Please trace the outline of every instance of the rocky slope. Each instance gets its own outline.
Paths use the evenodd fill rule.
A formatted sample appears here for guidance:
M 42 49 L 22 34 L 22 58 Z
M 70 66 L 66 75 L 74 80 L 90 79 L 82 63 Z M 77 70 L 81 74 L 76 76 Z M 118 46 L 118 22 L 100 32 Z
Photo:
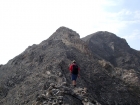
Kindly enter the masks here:
M 134 69 L 140 71 L 140 52 L 135 50 L 131 48 L 130 47 L 126 41 L 127 40 L 118 37 L 114 34 L 109 32 L 103 31 L 99 31 L 101 32 L 97 32 L 87 36 L 81 39 L 83 40 L 87 43 L 91 51 L 99 57 L 99 58 L 104 59 L 108 61 L 116 67 L 120 67 L 126 69 Z
M 95 42 L 98 44 L 90 44 L 86 41 L 81 40 L 79 34 L 72 30 L 65 27 L 61 27 L 55 31 L 51 37 L 37 45 L 30 46 L 22 53 L 11 60 L 5 65 L 0 65 L 0 105 L 51 105 L 55 104 L 72 105 L 108 105 L 106 104 L 113 105 L 117 104 L 122 105 L 126 104 L 132 105 L 136 104 L 136 105 L 140 104 L 139 97 L 140 99 L 140 75 L 137 67 L 132 68 L 132 66 L 124 67 L 121 64 L 113 63 L 109 60 L 110 58 L 102 56 L 107 52 L 101 52 L 104 54 L 99 54 L 93 50 L 91 46 L 96 47 L 97 51 L 97 45 L 101 51 L 98 41 Z M 70 84 L 71 84 L 70 76 L 68 68 L 72 60 L 76 60 L 81 69 L 80 73 L 80 77 L 77 81 L 77 88 L 73 89 Z M 121 50 L 126 47 L 128 54 L 130 47 L 126 45 L 124 40 L 124 44 Z M 107 50 L 110 55 L 112 54 L 113 46 Z M 101 36 L 99 35 L 96 39 L 100 39 L 100 43 L 103 43 Z M 50 90 L 52 94 L 50 97 L 48 94 Z M 134 55 L 139 57 L 139 52 Z M 91 34 L 90 38 L 85 39 L 93 39 Z M 130 58 L 127 60 L 131 60 L 131 56 Z M 87 94 L 83 94 L 83 90 L 85 93 Z M 108 35 L 105 36 L 108 38 Z M 86 92 L 84 90 L 85 88 Z

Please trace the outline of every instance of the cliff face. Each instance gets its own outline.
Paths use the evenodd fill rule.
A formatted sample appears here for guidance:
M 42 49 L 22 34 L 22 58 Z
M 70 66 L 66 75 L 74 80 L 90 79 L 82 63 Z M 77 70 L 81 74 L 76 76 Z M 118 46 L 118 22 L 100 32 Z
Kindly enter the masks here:
M 50 88 L 50 84 L 53 83 L 53 87 L 55 91 L 52 93 L 58 93 L 59 90 L 62 94 L 57 97 L 63 100 L 63 104 L 76 105 L 88 105 L 87 101 L 94 105 L 117 104 L 140 104 L 139 98 L 140 92 L 140 75 L 137 67 L 132 68 L 132 66 L 128 67 L 124 66 L 121 64 L 117 64 L 116 60 L 119 59 L 117 51 L 119 49 L 125 51 L 122 49 L 126 48 L 125 52 L 129 55 L 131 51 L 130 48 L 124 39 L 121 39 L 124 43 L 117 42 L 118 46 L 116 50 L 116 45 L 115 41 L 120 39 L 116 36 L 111 34 L 110 34 L 109 38 L 106 33 L 106 36 L 98 35 L 92 35 L 87 38 L 81 40 L 78 33 L 72 30 L 65 27 L 61 27 L 55 31 L 51 37 L 37 45 L 30 46 L 21 54 L 11 60 L 5 65 L 0 66 L 0 104 L 5 105 L 30 105 L 35 104 L 48 105 L 50 99 L 48 97 L 48 92 Z M 77 81 L 77 88 L 72 90 L 70 76 L 68 68 L 72 60 L 76 60 L 77 64 L 81 67 L 80 73 L 80 77 Z M 83 89 L 87 88 L 86 96 L 78 94 L 78 92 L 74 92 Z M 55 98 L 51 98 L 52 101 L 60 99 L 56 99 L 57 94 L 53 94 Z M 105 43 L 103 38 L 107 38 L 109 40 Z M 139 56 L 139 54 L 134 52 L 135 56 Z M 63 82 L 67 84 L 66 86 L 63 86 Z M 113 56 L 113 63 L 110 57 Z M 96 36 L 96 40 L 92 37 Z M 103 55 L 108 54 L 107 57 Z M 65 91 L 62 92 L 63 89 L 68 91 Z M 105 46 L 106 50 L 104 49 L 102 50 Z M 131 60 L 131 56 L 130 58 L 127 60 Z M 70 92 L 72 94 L 66 94 Z M 99 45 L 104 45 L 102 47 Z M 136 59 L 139 60 L 139 58 Z M 61 87 L 61 89 L 58 88 Z

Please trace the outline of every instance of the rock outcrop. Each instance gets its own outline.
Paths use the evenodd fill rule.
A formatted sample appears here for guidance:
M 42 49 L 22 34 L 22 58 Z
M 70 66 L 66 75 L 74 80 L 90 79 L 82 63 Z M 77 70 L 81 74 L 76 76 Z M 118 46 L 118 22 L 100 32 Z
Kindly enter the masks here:
M 90 45 L 85 39 L 84 41 L 80 39 L 79 34 L 72 30 L 65 27 L 61 27 L 55 31 L 51 37 L 37 45 L 33 45 L 28 47 L 24 52 L 12 59 L 5 65 L 0 66 L 0 105 L 53 105 L 57 104 L 68 105 L 136 105 L 140 104 L 139 97 L 140 99 L 140 76 L 139 72 L 138 67 L 132 66 L 132 62 L 129 62 L 130 65 L 127 68 L 127 65 L 123 66 L 120 62 L 120 64 L 115 62 L 120 59 L 118 53 L 113 53 L 116 49 L 116 40 L 120 41 L 119 38 L 111 34 L 109 37 L 107 33 L 104 37 L 104 35 L 95 35 L 98 40 L 94 43 L 93 37 L 91 34 L 90 38 L 86 38 L 93 41 Z M 73 89 L 71 86 L 71 81 L 69 72 L 68 67 L 72 60 L 76 60 L 77 64 L 81 67 L 80 73 L 81 77 L 77 79 L 77 87 Z M 128 57 L 130 53 L 130 47 L 124 43 L 127 42 L 123 39 L 123 43 L 117 42 L 118 46 L 123 46 L 120 49 L 122 52 L 124 48 L 126 48 L 125 52 L 128 52 Z M 104 52 L 101 48 L 100 44 L 106 43 L 103 45 L 109 47 L 108 52 Z M 115 54 L 113 62 L 110 60 L 110 56 L 111 55 Z M 139 53 L 134 51 L 133 56 L 140 56 Z M 110 47 L 108 45 L 110 38 L 111 36 L 111 42 L 113 38 L 114 42 L 110 43 Z M 107 38 L 108 42 L 102 41 L 102 38 Z M 96 48 L 97 52 L 92 49 L 92 46 Z M 104 53 L 109 53 L 108 56 L 104 56 Z M 101 51 L 98 54 L 98 49 L 102 50 L 102 54 Z M 140 60 L 138 57 L 135 62 Z M 127 60 L 131 61 L 131 57 Z M 116 37 L 119 39 L 115 39 Z M 119 47 L 117 48 L 119 51 Z M 136 65 L 140 66 L 139 64 Z
M 66 83 L 64 81 L 63 83 L 58 85 L 56 83 L 56 85 L 52 83 L 51 83 L 49 87 L 45 93 L 38 96 L 37 95 L 36 103 L 35 101 L 34 105 L 69 105 L 70 102 L 72 105 L 76 104 L 81 105 L 99 105 L 101 104 L 97 102 L 92 99 L 92 103 L 91 101 L 90 103 L 91 100 L 89 100 L 87 90 L 87 88 L 72 88 L 68 87 Z M 67 100 L 65 99 L 68 98 Z M 73 100 L 72 102 L 70 101 Z

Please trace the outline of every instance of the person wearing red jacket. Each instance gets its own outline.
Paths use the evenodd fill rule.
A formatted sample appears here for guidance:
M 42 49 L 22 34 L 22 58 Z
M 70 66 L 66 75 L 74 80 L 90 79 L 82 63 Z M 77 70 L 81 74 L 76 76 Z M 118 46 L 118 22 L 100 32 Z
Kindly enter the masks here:
M 80 69 L 76 63 L 75 59 L 70 66 L 69 69 L 71 74 L 72 84 L 75 88 L 76 86 L 76 82 L 78 76 L 79 78 L 79 73 Z

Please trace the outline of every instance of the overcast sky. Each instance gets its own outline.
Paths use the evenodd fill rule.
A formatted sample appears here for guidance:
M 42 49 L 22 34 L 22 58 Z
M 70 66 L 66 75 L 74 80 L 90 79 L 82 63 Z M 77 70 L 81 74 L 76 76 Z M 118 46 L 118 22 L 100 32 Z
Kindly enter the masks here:
M 80 34 L 80 38 L 98 31 L 108 31 L 113 33 L 122 38 L 126 39 L 131 48 L 138 50 L 140 50 L 140 0 L 0 0 L 0 64 L 5 64 L 11 59 L 23 52 L 27 47 L 33 44 L 38 44 L 42 41 L 47 39 L 51 35 L 61 26 L 67 27 L 75 31 Z

